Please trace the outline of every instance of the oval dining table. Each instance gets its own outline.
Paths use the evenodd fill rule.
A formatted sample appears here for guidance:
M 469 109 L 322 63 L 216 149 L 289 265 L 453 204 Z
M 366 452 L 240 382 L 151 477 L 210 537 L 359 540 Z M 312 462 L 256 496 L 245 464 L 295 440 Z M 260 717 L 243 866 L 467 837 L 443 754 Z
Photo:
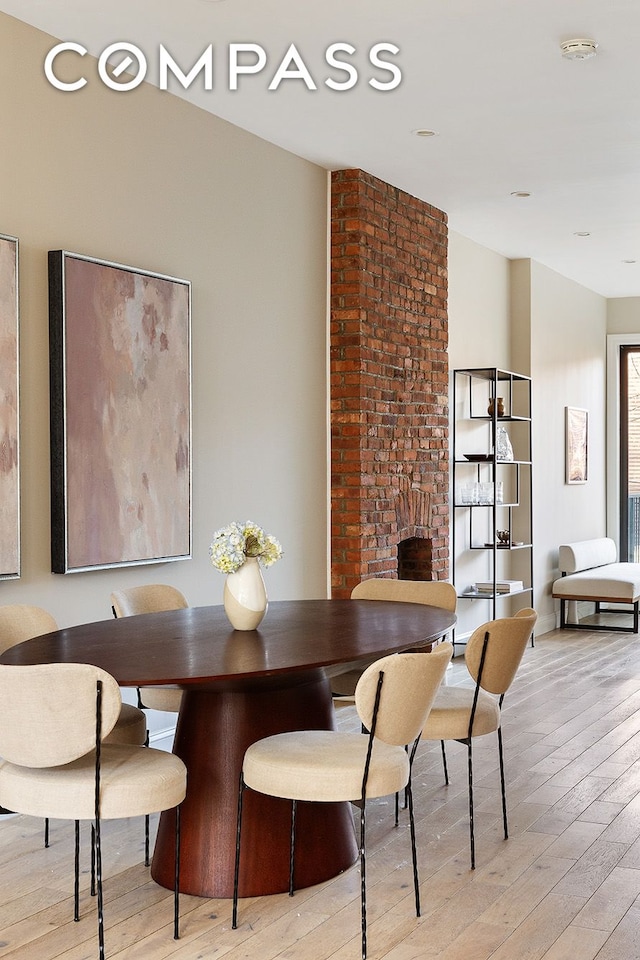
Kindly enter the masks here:
M 208 897 L 231 897 L 233 888 L 238 783 L 245 749 L 254 741 L 274 734 L 295 729 L 336 729 L 330 676 L 394 652 L 427 646 L 452 628 L 456 615 L 442 609 L 414 603 L 344 599 L 272 601 L 258 630 L 246 632 L 232 630 L 222 606 L 196 607 L 96 622 L 62 629 L 18 644 L 1 654 L 1 663 L 86 662 L 107 670 L 122 687 L 173 684 L 183 690 L 173 749 L 187 765 L 187 793 L 181 813 L 181 892 Z M 239 893 L 244 897 L 283 892 L 288 889 L 290 821 L 290 802 L 246 791 L 243 818 L 243 838 Z M 311 886 L 335 876 L 355 862 L 358 853 L 350 805 L 343 803 L 299 804 L 296 831 L 295 887 Z M 161 814 L 152 863 L 152 877 L 163 886 L 173 888 L 174 816 Z

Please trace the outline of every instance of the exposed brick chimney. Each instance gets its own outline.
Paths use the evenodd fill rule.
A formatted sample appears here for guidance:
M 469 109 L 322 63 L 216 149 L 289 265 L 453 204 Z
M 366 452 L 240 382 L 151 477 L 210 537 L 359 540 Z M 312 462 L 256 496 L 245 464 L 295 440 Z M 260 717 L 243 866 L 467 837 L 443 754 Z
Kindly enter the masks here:
M 445 579 L 448 575 L 449 511 L 447 273 L 447 221 L 445 213 L 359 170 L 345 170 L 332 173 L 331 327 L 332 534 L 332 596 L 347 598 L 356 582 L 369 576 L 398 576 L 398 545 L 408 540 L 402 576 L 417 579 Z

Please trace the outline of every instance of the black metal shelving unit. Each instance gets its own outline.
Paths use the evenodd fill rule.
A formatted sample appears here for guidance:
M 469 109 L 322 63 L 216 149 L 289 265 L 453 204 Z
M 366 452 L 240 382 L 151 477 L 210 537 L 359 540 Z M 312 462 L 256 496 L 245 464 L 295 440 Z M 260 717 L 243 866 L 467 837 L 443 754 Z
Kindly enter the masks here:
M 509 614 L 500 605 L 505 598 L 524 597 L 530 606 L 533 601 L 532 425 L 531 378 L 501 368 L 469 368 L 453 370 L 453 499 L 454 515 L 452 545 L 454 583 L 459 584 L 456 570 L 465 551 L 484 551 L 489 559 L 486 589 L 478 590 L 474 584 L 459 588 L 459 599 L 489 603 L 489 613 L 478 622 Z M 501 592 L 498 585 L 507 578 L 523 582 L 522 590 Z M 500 441 L 500 428 L 504 428 L 514 457 L 504 455 Z M 463 510 L 468 516 L 463 543 L 458 533 L 460 514 Z M 513 566 L 519 576 L 508 578 Z M 499 409 L 498 397 L 505 405 Z

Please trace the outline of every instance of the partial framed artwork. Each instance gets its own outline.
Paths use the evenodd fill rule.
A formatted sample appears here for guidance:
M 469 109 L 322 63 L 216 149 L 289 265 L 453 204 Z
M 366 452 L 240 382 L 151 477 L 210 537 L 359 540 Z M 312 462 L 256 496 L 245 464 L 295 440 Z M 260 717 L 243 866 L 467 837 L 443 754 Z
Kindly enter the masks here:
M 52 571 L 64 573 L 191 558 L 191 282 L 59 250 L 49 252 L 51 495 L 51 543 Z
M 18 239 L 0 234 L 0 579 L 15 579 L 20 577 L 20 475 L 19 452 L 19 303 L 18 280 Z
M 588 410 L 574 407 L 565 407 L 565 480 L 567 484 L 581 484 L 586 483 L 588 476 Z

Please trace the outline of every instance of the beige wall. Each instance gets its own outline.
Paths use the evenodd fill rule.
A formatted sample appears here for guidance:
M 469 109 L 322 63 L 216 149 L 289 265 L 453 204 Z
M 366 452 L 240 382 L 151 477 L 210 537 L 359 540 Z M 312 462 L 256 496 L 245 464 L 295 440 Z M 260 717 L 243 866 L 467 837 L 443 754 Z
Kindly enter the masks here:
M 509 262 L 506 258 L 450 230 L 448 258 L 449 290 L 448 302 L 449 324 L 449 369 L 471 367 L 495 366 L 509 369 L 510 359 Z
M 551 583 L 558 576 L 557 549 L 560 543 L 606 535 L 606 299 L 539 264 L 530 261 L 531 307 L 531 371 L 534 387 L 534 503 L 535 576 L 537 585 L 537 606 L 542 628 L 551 629 L 554 606 L 550 593 Z M 589 413 L 588 482 L 582 485 L 566 485 L 565 480 L 564 445 L 565 406 L 585 407 Z
M 326 280 L 327 177 L 325 171 L 146 84 L 131 93 L 111 92 L 95 81 L 75 95 L 51 89 L 41 67 L 52 38 L 0 14 L 0 122 L 3 133 L 0 155 L 0 232 L 20 238 L 21 365 L 22 579 L 0 584 L 0 603 L 23 602 L 46 606 L 62 625 L 110 617 L 109 591 L 142 582 L 171 581 L 196 605 L 221 602 L 223 577 L 209 565 L 208 546 L 213 530 L 234 519 L 254 519 L 282 541 L 286 557 L 265 573 L 270 598 L 325 596 L 327 579 Z M 47 250 L 60 248 L 192 280 L 193 307 L 193 560 L 63 576 L 50 574 Z
M 630 297 L 609 300 L 607 304 L 607 334 L 640 334 L 640 298 Z

